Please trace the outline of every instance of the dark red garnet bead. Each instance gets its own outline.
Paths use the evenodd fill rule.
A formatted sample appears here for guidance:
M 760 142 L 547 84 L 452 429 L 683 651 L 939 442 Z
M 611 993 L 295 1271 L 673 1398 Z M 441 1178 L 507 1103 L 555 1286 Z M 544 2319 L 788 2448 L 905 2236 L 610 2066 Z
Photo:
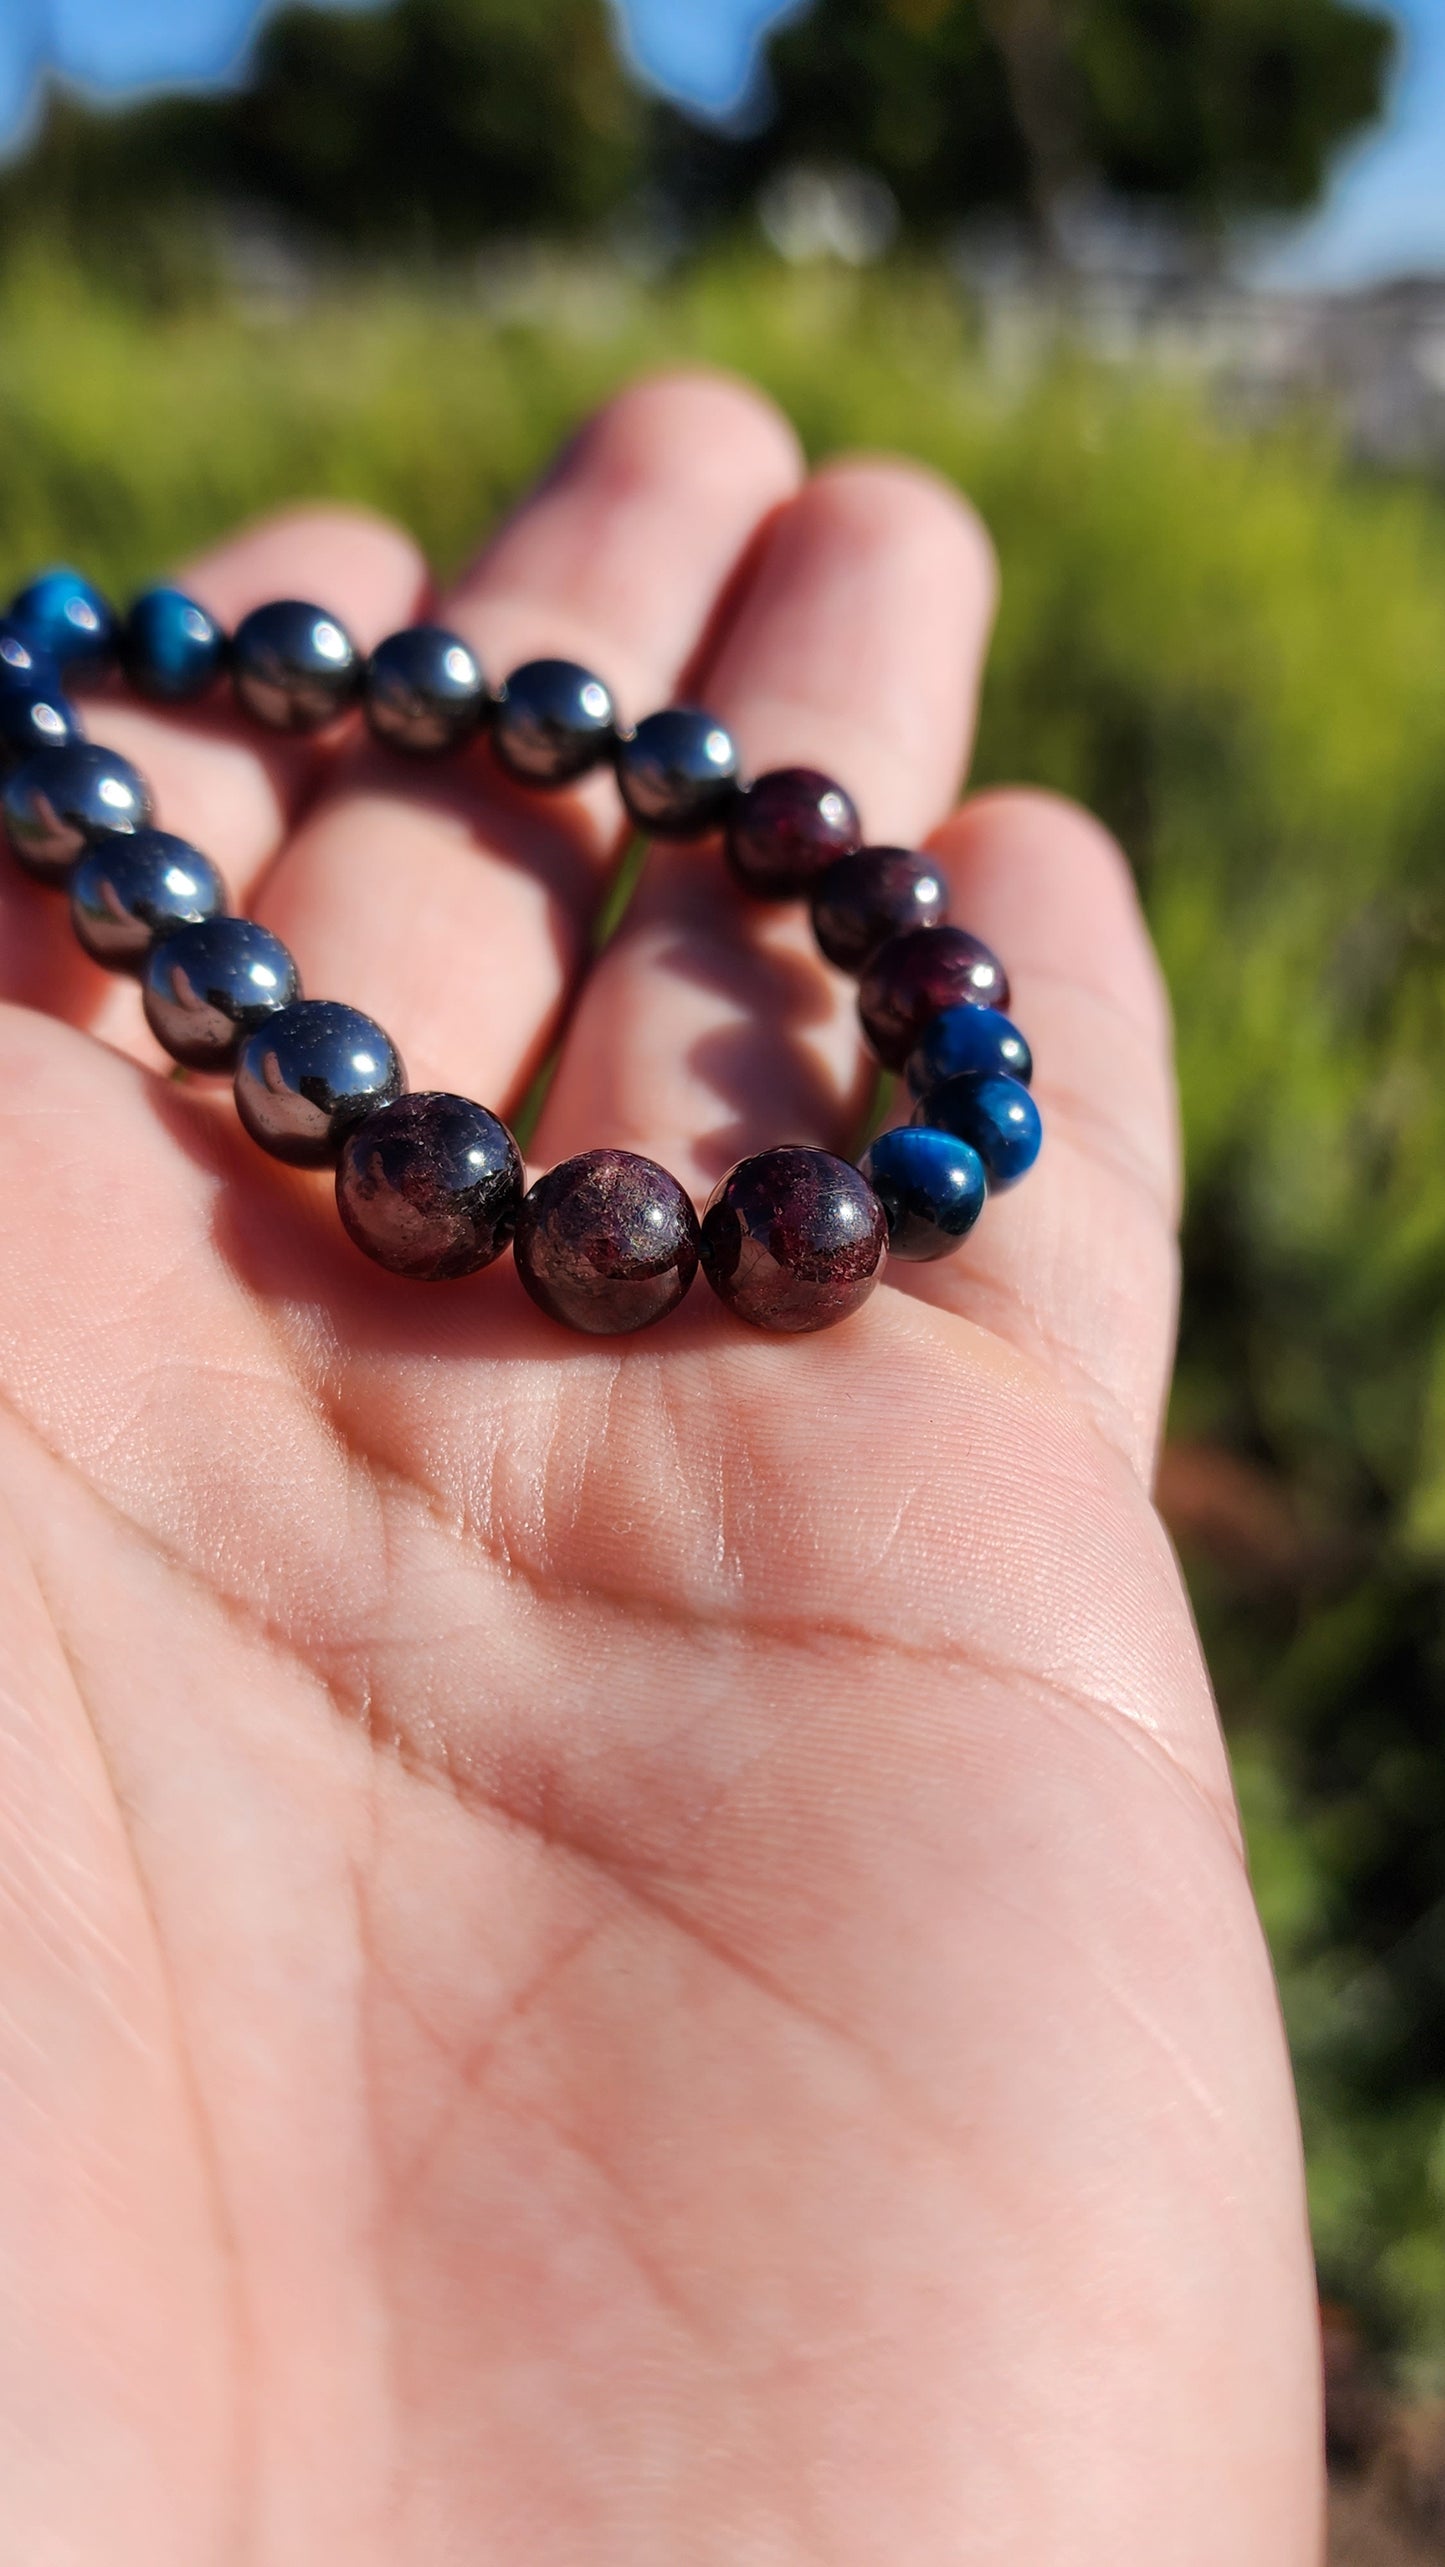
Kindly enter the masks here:
M 341 1220 L 355 1244 L 390 1272 L 418 1280 L 447 1280 L 476 1272 L 498 1258 L 512 1238 L 526 1182 L 520 1153 L 507 1127 L 484 1107 L 447 1092 L 421 1092 L 402 1096 L 371 1113 L 346 1136 L 337 1167 L 336 1194 Z
M 873 1291 L 886 1259 L 888 1234 L 885 1208 L 856 1168 L 822 1149 L 782 1145 L 739 1162 L 714 1192 L 702 1224 L 702 1261 L 709 1283 L 733 1314 L 762 1330 L 800 1334 L 825 1328 L 851 1315 Z
M 939 926 L 947 917 L 948 887 L 939 871 L 926 856 L 903 848 L 865 847 L 835 860 L 821 877 L 812 893 L 811 916 L 818 945 L 828 960 L 847 972 L 861 972 L 879 946 L 892 937 L 914 928 Z
M 1006 1010 L 1010 996 L 1002 962 L 979 939 L 959 927 L 947 926 L 910 930 L 887 941 L 870 960 L 860 988 L 859 1009 L 865 1033 L 881 1061 L 890 1068 L 902 1068 L 928 1022 L 945 1008 L 966 1001 Z
M 734 874 L 753 895 L 788 899 L 806 893 L 835 858 L 859 847 L 862 832 L 856 807 L 844 789 L 819 771 L 798 767 L 771 771 L 757 778 L 741 795 L 727 826 L 727 856 Z
M 514 1244 L 515 1267 L 530 1297 L 554 1320 L 588 1334 L 630 1333 L 658 1321 L 679 1302 L 692 1284 L 698 1265 L 698 1222 L 690 1197 L 667 1171 L 645 1158 L 621 1149 L 590 1150 L 558 1165 L 532 1187 L 521 1205 Z

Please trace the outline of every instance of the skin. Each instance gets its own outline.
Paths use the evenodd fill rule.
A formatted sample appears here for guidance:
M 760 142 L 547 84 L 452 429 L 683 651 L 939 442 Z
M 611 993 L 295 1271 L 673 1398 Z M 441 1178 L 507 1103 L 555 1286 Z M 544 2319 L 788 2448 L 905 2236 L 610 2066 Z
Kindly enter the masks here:
M 44 2567 L 1102 2567 L 1314 2567 L 1322 2541 L 1314 2314 L 1292 2091 L 1208 1682 L 1150 1484 L 1172 1344 L 1177 1173 L 1166 1010 L 1123 860 L 1095 823 L 1037 793 L 989 793 L 951 812 L 994 599 L 988 541 L 953 493 L 901 463 L 845 460 L 806 481 L 787 426 L 747 388 L 695 375 L 637 385 L 598 416 L 444 600 L 401 533 L 360 515 L 309 511 L 253 528 L 179 577 L 228 618 L 272 593 L 323 598 L 368 642 L 426 609 L 464 629 L 494 671 L 546 650 L 596 664 L 632 716 L 681 691 L 735 723 L 749 767 L 807 761 L 848 782 L 872 839 L 929 843 L 951 873 L 955 915 L 1003 952 L 1037 1060 L 1046 1152 L 952 1262 L 898 1269 L 847 1327 L 797 1342 L 747 1333 L 702 1289 L 656 1334 L 598 1343 L 548 1327 L 503 1264 L 468 1283 L 425 1289 L 373 1270 L 340 1233 L 325 1183 L 267 1162 L 239 1135 L 225 1087 L 167 1078 L 134 995 L 71 948 L 63 904 L 6 869 L 0 935 L 0 2435 L 6 2557 Z M 154 777 L 161 821 L 214 852 L 237 896 L 294 944 L 307 987 L 377 1013 L 421 1084 L 512 1104 L 567 1021 L 536 1164 L 606 1141 L 654 1154 L 701 1195 L 742 1151 L 788 1137 L 846 1147 L 868 1087 L 846 983 L 817 962 L 801 908 L 748 906 L 708 850 L 659 851 L 620 937 L 589 972 L 588 929 L 620 839 L 611 786 L 541 801 L 500 784 L 483 754 L 439 782 L 355 745 L 261 744 L 217 715 L 172 722 L 115 699 L 91 723 Z

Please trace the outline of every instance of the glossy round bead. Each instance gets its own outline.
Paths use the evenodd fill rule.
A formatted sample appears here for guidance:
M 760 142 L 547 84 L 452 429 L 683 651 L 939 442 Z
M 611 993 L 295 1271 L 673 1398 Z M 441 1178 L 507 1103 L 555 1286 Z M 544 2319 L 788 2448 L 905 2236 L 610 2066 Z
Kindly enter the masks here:
M 616 712 L 608 688 L 588 670 L 566 660 L 542 659 L 525 664 L 511 673 L 499 694 L 492 713 L 491 738 L 500 764 L 519 781 L 536 786 L 558 786 L 578 778 L 612 753 Z
M 121 629 L 118 648 L 122 668 L 131 686 L 145 698 L 165 703 L 186 703 L 200 700 L 213 688 L 225 667 L 228 645 L 224 629 L 198 602 L 174 588 L 159 585 L 141 594 L 131 605 Z
M 38 683 L 29 687 L 13 686 L 0 689 L 0 762 L 18 762 L 40 751 L 64 747 L 85 737 L 84 725 L 77 709 L 59 687 L 45 687 Z
M 141 975 L 144 1010 L 153 1033 L 175 1060 L 193 1069 L 220 1073 L 232 1068 L 244 1035 L 296 999 L 300 983 L 292 957 L 277 937 L 252 919 L 223 916 L 183 927 L 153 945 Z
M 26 638 L 19 628 L 0 619 L 0 693 L 18 688 L 22 692 L 44 692 L 61 687 L 61 671 L 52 653 Z
M 79 669 L 97 673 L 107 665 L 112 655 L 117 629 L 113 610 L 100 592 L 72 568 L 62 567 L 46 571 L 19 592 L 6 611 L 6 619 L 24 638 L 50 654 L 62 670 Z
M 245 1036 L 236 1059 L 235 1094 L 239 1116 L 250 1136 L 273 1156 L 297 1166 L 322 1166 L 334 1157 L 349 1131 L 369 1113 L 399 1096 L 406 1082 L 400 1058 L 384 1030 L 362 1012 L 340 1002 L 298 999 Z
M 586 1334 L 630 1333 L 654 1323 L 680 1302 L 693 1281 L 698 1266 L 698 1222 L 690 1197 L 668 1172 L 648 1159 L 623 1150 L 605 1148 L 586 1151 L 552 1169 L 531 1188 L 521 1206 L 514 1245 L 515 1264 L 528 1294 L 548 1316 Z
M 1000 1075 L 977 1077 L 962 1075 L 945 1081 L 930 1091 L 915 1109 L 914 1124 L 927 1124 L 955 1134 L 972 1145 L 984 1163 L 992 1190 L 1007 1188 L 1028 1172 L 1038 1156 L 1043 1132 L 1039 1112 L 1028 1090 L 1014 1079 Z
M 374 736 L 389 746 L 414 756 L 438 755 L 462 747 L 476 730 L 489 701 L 485 680 L 473 651 L 459 636 L 438 626 L 422 625 L 397 632 L 380 643 L 367 664 L 362 688 L 366 721 Z
M 238 699 L 256 719 L 279 732 L 310 733 L 319 730 L 350 708 L 359 691 L 361 671 L 355 647 L 341 623 L 323 609 L 301 601 L 279 600 L 260 606 L 245 617 L 235 631 L 231 647 L 232 679 Z
M 945 1130 L 905 1126 L 880 1134 L 862 1159 L 861 1172 L 882 1201 L 888 1224 L 890 1254 L 908 1261 L 930 1261 L 953 1252 L 978 1218 L 987 1198 L 987 1178 L 980 1155 L 968 1142 Z
M 931 1019 L 953 1004 L 968 1001 L 1004 1008 L 1010 992 L 1002 964 L 981 941 L 961 928 L 946 926 L 910 930 L 887 941 L 871 958 L 861 984 L 859 1006 L 864 1031 L 881 1061 L 890 1068 L 902 1068 Z
M 898 933 L 941 924 L 947 917 L 948 891 L 942 875 L 927 857 L 906 849 L 878 846 L 843 855 L 828 867 L 815 886 L 810 911 L 818 945 L 828 960 L 847 972 L 860 973 L 880 946 Z
M 348 1132 L 341 1149 L 336 1179 L 337 1204 L 343 1224 L 358 1247 L 391 1272 L 418 1280 L 444 1280 L 471 1274 L 499 1257 L 513 1236 L 525 1186 L 522 1158 L 507 1127 L 486 1109 L 454 1094 L 424 1092 L 407 1094 L 369 1114 Z
M 219 916 L 225 909 L 225 888 L 215 864 L 184 840 L 167 832 L 146 828 L 128 836 L 108 838 L 82 855 L 71 870 L 69 885 L 72 923 L 79 944 L 98 962 L 110 969 L 139 973 L 154 942 L 181 927 Z
M 835 860 L 858 848 L 862 829 L 855 806 L 844 789 L 818 770 L 786 767 L 757 777 L 738 797 L 728 822 L 726 852 L 733 873 L 749 892 L 762 897 L 787 898 L 807 894 Z
M 800 1333 L 824 1328 L 851 1315 L 872 1292 L 887 1258 L 887 1221 L 883 1205 L 859 1170 L 824 1150 L 784 1145 L 740 1161 L 714 1192 L 703 1219 L 701 1246 L 703 1267 L 714 1290 L 735 1315 L 762 1330 Z
M 12 851 L 25 870 L 44 882 L 59 883 L 82 848 L 115 832 L 128 833 L 147 824 L 152 813 L 149 791 L 138 771 L 116 752 L 82 741 L 33 754 L 6 779 L 3 796 L 5 828 Z
M 906 1065 L 907 1082 L 914 1096 L 922 1096 L 945 1079 L 961 1074 L 975 1075 L 1004 1074 L 1027 1086 L 1031 1083 L 1033 1066 L 1029 1045 L 1015 1024 L 997 1008 L 961 1003 L 944 1010 L 929 1023 Z
M 616 773 L 624 804 L 637 826 L 650 835 L 684 839 L 700 837 L 722 825 L 737 795 L 738 752 L 730 733 L 707 711 L 685 706 L 664 709 L 646 717 L 616 745 Z

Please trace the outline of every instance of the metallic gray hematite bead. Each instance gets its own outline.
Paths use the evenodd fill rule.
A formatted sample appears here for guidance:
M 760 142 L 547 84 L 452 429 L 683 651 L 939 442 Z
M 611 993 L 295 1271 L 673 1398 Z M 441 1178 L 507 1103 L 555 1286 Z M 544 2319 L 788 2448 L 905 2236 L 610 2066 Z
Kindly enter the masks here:
M 117 752 L 86 741 L 74 741 L 62 747 L 41 750 L 24 761 L 5 782 L 3 801 L 5 829 L 11 849 L 24 869 L 42 882 L 59 885 L 85 847 L 113 833 L 131 833 L 149 823 L 152 809 L 150 790 L 137 770 Z

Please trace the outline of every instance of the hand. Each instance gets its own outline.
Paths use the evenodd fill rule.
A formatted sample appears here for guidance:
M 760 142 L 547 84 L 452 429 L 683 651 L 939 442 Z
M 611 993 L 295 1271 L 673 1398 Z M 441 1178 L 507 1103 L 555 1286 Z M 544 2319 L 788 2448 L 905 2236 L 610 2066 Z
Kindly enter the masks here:
M 112 2567 L 1311 2567 L 1320 2543 L 1312 2293 L 1290 2084 L 1209 1692 L 1177 1570 L 1148 1495 L 1172 1340 L 1176 1168 L 1165 1010 L 1124 864 L 1095 825 L 1038 794 L 967 803 L 933 832 L 962 920 L 1002 951 L 1039 1065 L 1045 1156 L 950 1262 L 895 1270 L 854 1322 L 803 1341 L 754 1337 L 704 1289 L 654 1335 L 595 1342 L 549 1327 L 503 1263 L 473 1282 L 428 1289 L 373 1270 L 343 1237 L 325 1184 L 265 1161 L 239 1133 L 226 1090 L 166 1078 L 130 984 L 105 980 L 71 949 L 63 904 L 4 869 L 0 1035 L 0 1887 L 0 2458 L 6 2563 Z M 513 1105 L 572 1007 L 536 1160 L 609 1140 L 656 1155 L 701 1194 L 742 1151 L 789 1137 L 846 1146 L 868 1088 L 847 986 L 815 959 L 802 910 L 748 907 L 711 851 L 658 849 L 620 935 L 588 973 L 589 928 L 620 838 L 612 788 L 544 801 L 499 785 L 483 754 L 447 777 L 105 700 L 91 721 L 156 781 L 161 823 L 196 839 L 296 951 L 307 987 L 377 1014 L 422 1084 Z M 873 840 L 916 841 L 949 808 L 992 605 L 987 541 L 951 493 L 904 465 L 851 461 L 804 481 L 785 425 L 743 388 L 688 377 L 634 388 L 601 413 L 441 606 L 496 671 L 544 651 L 596 665 L 634 716 L 683 689 L 736 726 L 749 766 L 811 762 L 850 785 Z M 402 535 L 362 516 L 312 510 L 246 532 L 183 577 L 228 618 L 269 594 L 314 595 L 371 642 L 427 605 L 424 569 Z

